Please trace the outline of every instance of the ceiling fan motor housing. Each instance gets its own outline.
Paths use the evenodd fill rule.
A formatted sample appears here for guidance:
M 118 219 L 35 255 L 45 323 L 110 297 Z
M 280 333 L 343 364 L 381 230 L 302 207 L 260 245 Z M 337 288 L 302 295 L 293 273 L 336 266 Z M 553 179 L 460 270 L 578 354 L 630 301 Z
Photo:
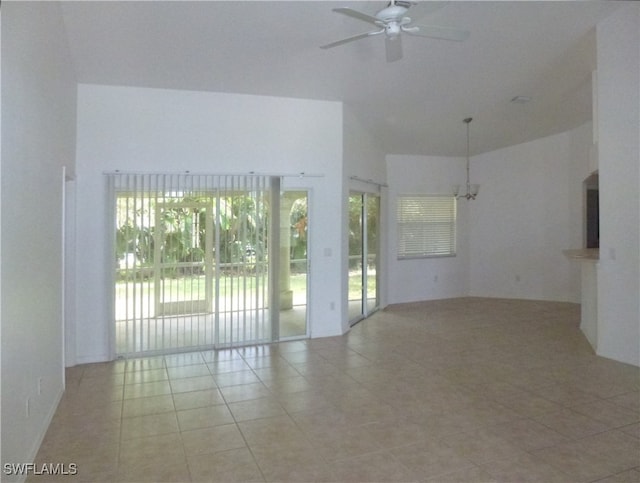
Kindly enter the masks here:
M 404 14 L 408 11 L 408 7 L 396 4 L 390 4 L 388 7 L 380 11 L 376 14 L 376 18 L 384 22 L 399 21 L 401 20 Z

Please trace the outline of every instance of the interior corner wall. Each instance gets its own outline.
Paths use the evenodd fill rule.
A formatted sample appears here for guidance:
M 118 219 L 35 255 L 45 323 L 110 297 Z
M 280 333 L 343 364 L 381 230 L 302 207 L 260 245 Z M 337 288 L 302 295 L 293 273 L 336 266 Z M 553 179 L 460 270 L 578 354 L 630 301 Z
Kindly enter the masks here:
M 395 230 L 390 228 L 387 253 L 388 265 L 388 300 L 389 304 L 468 296 L 469 260 L 468 216 L 469 203 L 465 200 L 459 200 L 457 212 L 457 256 L 447 257 L 401 260 L 397 260 L 397 239 L 393 234 Z M 386 158 L 389 188 L 387 212 L 389 227 L 394 227 L 397 222 L 396 203 L 399 194 L 450 194 L 453 185 L 458 184 L 466 177 L 465 160 L 461 158 L 426 156 L 388 155 Z
M 570 139 L 570 152 L 571 152 L 568 193 L 569 197 L 569 218 L 567 226 L 569 230 L 569 244 L 566 249 L 582 249 L 586 244 L 586 221 L 585 192 L 584 181 L 598 169 L 596 156 L 594 155 L 593 140 L 593 122 L 588 122 L 568 132 Z M 582 262 L 572 260 L 568 265 L 570 271 L 567 302 L 582 303 Z
M 375 139 L 366 128 L 355 109 L 345 103 L 343 107 L 343 194 L 342 217 L 341 226 L 343 231 L 342 242 L 342 291 L 345 302 L 343 306 L 343 331 L 349 330 L 348 301 L 348 291 L 349 237 L 348 229 L 349 223 L 349 195 L 350 191 L 379 194 L 381 208 L 379 230 L 380 258 L 377 262 L 379 273 L 384 274 L 388 271 L 385 248 L 388 242 L 388 233 L 386 213 L 384 207 L 388 202 L 388 194 L 385 187 L 387 180 L 385 154 L 379 147 Z M 382 276 L 378 281 L 380 297 L 379 304 L 382 309 L 387 303 L 387 288 L 386 277 Z M 369 184 L 363 180 L 372 181 Z
M 319 177 L 285 177 L 283 188 L 310 188 L 309 256 L 311 260 L 309 318 L 312 338 L 342 334 L 341 250 L 342 229 L 336 222 L 336 213 L 341 213 L 343 182 L 342 172 L 343 142 L 342 103 L 333 102 L 205 92 L 91 85 L 80 85 L 78 95 L 78 132 L 76 198 L 77 319 L 83 322 L 76 327 L 78 363 L 107 360 L 112 357 L 110 342 L 114 322 L 107 319 L 110 300 L 105 299 L 110 278 L 103 254 L 106 254 L 105 186 L 103 173 L 116 170 L 158 173 L 190 171 L 194 173 L 240 174 L 252 172 L 263 174 L 296 174 L 302 172 Z
M 640 109 L 640 4 L 630 3 L 623 6 L 597 25 L 597 117 L 600 203 L 600 260 L 598 266 L 598 355 L 640 366 Z
M 5 2 L 0 13 L 2 25 L 2 162 L 1 174 L 2 240 L 1 348 L 2 422 L 1 428 L 2 464 L 32 462 L 64 390 L 62 246 L 63 195 L 63 167 L 73 173 L 75 149 L 76 85 L 59 4 L 51 2 Z M 7 474 L 3 470 L 2 481 L 20 481 L 27 475 Z
M 573 130 L 563 133 L 476 156 L 472 160 L 472 180 L 480 185 L 480 193 L 477 199 L 469 205 L 471 259 L 470 280 L 470 294 L 474 296 L 563 301 L 575 301 L 578 281 L 575 270 L 563 253 L 577 238 L 578 225 L 571 219 L 575 214 L 575 200 L 572 208 L 572 197 L 577 195 L 575 185 L 581 183 L 582 179 L 576 179 L 575 156 L 585 156 L 583 163 L 588 163 L 588 149 L 584 148 L 581 154 L 573 152 Z

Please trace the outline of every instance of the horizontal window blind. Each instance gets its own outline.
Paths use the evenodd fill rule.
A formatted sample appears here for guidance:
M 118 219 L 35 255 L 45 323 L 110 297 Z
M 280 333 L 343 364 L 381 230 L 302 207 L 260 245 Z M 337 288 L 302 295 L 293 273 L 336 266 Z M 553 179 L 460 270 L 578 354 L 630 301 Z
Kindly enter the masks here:
M 456 254 L 456 198 L 449 195 L 399 195 L 397 201 L 398 259 L 452 256 Z

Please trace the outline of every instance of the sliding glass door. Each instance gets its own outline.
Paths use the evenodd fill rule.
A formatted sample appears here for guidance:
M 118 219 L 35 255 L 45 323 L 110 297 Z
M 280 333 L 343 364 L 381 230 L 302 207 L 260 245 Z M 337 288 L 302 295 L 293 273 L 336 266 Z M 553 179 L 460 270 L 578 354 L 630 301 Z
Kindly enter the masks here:
M 112 175 L 110 180 L 115 209 L 115 347 L 116 355 L 170 352 L 205 348 L 232 347 L 307 336 L 307 193 L 303 191 L 280 191 L 280 178 L 255 176 L 169 175 L 121 175 Z
M 308 215 L 308 197 L 306 191 L 283 191 L 280 198 L 280 225 L 281 229 L 280 240 L 279 273 L 280 306 L 279 319 L 279 340 L 307 336 L 308 276 L 307 237 L 309 220 Z
M 378 281 L 379 237 L 380 197 L 376 194 L 353 192 L 349 195 L 349 237 L 348 290 L 348 308 L 349 320 L 352 325 L 365 318 L 379 308 L 379 285 Z

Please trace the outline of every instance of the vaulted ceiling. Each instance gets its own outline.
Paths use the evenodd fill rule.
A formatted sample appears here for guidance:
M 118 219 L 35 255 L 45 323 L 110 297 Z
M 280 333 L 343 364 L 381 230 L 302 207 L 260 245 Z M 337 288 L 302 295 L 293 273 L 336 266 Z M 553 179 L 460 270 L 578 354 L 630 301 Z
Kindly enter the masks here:
M 368 23 L 332 12 L 332 8 L 347 6 L 372 15 L 387 5 L 386 1 L 334 2 L 308 1 L 222 1 L 62 2 L 63 16 L 78 82 L 89 83 L 224 92 L 341 101 L 347 104 L 371 131 L 384 153 L 463 156 L 466 150 L 464 117 L 474 117 L 471 127 L 471 154 L 484 152 L 561 132 L 591 119 L 591 78 L 595 65 L 595 25 L 622 2 L 570 1 L 457 1 L 445 2 L 434 11 L 432 2 L 421 2 L 411 7 L 408 15 L 419 23 L 454 27 L 470 31 L 468 40 L 461 42 L 403 36 L 404 58 L 391 64 L 385 61 L 384 36 L 371 37 L 323 51 L 318 46 L 372 29 Z M 509 102 L 516 96 L 530 96 L 530 102 L 522 104 Z

